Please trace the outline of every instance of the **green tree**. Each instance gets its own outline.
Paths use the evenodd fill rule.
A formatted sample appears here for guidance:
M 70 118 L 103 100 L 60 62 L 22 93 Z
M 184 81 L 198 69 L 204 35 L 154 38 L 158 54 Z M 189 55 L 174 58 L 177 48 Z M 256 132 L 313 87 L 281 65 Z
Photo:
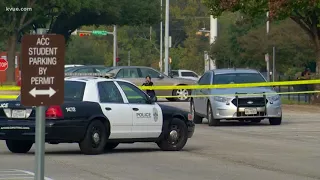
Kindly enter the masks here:
M 84 25 L 110 25 L 114 24 L 123 25 L 153 24 L 159 20 L 160 18 L 159 2 L 155 2 L 152 0 L 136 0 L 133 4 L 131 0 L 124 0 L 120 1 L 114 0 L 110 0 L 106 1 L 102 0 L 74 0 L 70 1 L 58 0 L 50 0 L 46 1 L 34 0 L 24 1 L 10 0 L 0 1 L 1 12 L 0 10 L 1 19 L 0 22 L 0 27 L 5 27 L 0 30 L 3 33 L 5 38 L 9 38 L 8 53 L 9 68 L 8 69 L 8 82 L 14 82 L 14 62 L 14 53 L 16 49 L 17 39 L 27 30 L 31 28 L 49 28 L 49 33 L 63 34 L 68 42 L 71 32 Z M 31 12 L 26 11 L 22 12 L 6 12 L 4 6 L 17 7 L 25 7 L 32 8 Z
M 207 50 L 208 51 L 210 47 L 208 37 L 202 36 L 198 36 L 197 33 L 200 29 L 204 27 L 208 27 L 209 18 L 206 14 L 207 9 L 201 2 L 200 0 L 174 0 L 170 2 L 170 12 L 171 20 L 170 29 L 170 34 L 172 37 L 172 47 L 170 50 L 170 56 L 172 60 L 171 68 L 174 69 L 180 68 L 193 70 L 199 73 L 202 73 L 204 68 L 204 51 Z
M 252 0 L 234 0 L 230 1 L 224 0 L 203 0 L 204 4 L 210 9 L 212 14 L 216 16 L 220 16 L 222 12 L 227 11 L 231 11 L 233 12 L 240 11 L 253 17 L 258 14 L 265 14 L 268 10 L 270 13 L 270 18 L 274 20 L 280 20 L 290 18 L 294 21 L 305 31 L 313 45 L 315 54 L 316 52 L 316 72 L 319 76 L 320 70 L 320 31 L 319 22 L 320 18 L 318 15 L 320 12 L 320 2 L 317 0 L 311 0 L 307 1 L 303 0 L 297 0 L 293 1 L 289 0 L 275 0 L 271 1 L 263 0 L 256 1 Z M 315 96 L 315 102 L 320 102 L 320 96 Z M 320 90 L 320 85 L 315 88 Z
M 0 28 L 1 40 L 7 41 L 8 53 L 8 59 L 9 65 L 7 71 L 8 76 L 7 77 L 9 82 L 14 82 L 14 70 L 15 66 L 14 59 L 15 54 L 16 46 L 19 36 L 32 22 L 38 18 L 41 11 L 39 8 L 44 7 L 44 3 L 40 2 L 37 3 L 36 0 L 23 1 L 13 0 L 2 0 L 0 3 Z M 27 7 L 32 9 L 32 11 L 15 11 L 11 9 L 9 11 L 8 8 L 15 8 L 17 7 Z
M 128 54 L 130 50 L 130 65 L 137 65 L 152 66 L 158 69 L 158 63 L 159 51 L 155 36 L 156 36 L 155 32 L 149 33 L 150 28 L 143 26 L 119 26 L 117 35 L 118 43 L 118 56 L 120 59 L 119 65 L 128 65 Z M 96 64 L 103 64 L 107 66 L 113 66 L 113 35 L 101 36 L 95 36 L 91 35 L 93 36 L 83 37 L 73 36 L 69 42 L 67 48 L 67 58 L 66 63 Z M 97 29 L 101 30 L 112 31 L 112 27 L 104 26 L 84 26 L 80 28 L 83 30 L 92 30 Z

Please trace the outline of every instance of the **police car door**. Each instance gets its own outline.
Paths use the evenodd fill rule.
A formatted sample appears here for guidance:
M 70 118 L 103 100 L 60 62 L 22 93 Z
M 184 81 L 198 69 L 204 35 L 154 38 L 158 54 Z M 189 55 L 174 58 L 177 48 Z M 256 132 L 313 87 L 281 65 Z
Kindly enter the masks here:
M 132 111 L 130 106 L 126 103 L 124 101 L 123 97 L 115 83 L 112 81 L 104 81 L 102 82 L 98 82 L 97 86 L 98 86 L 100 106 L 101 106 L 102 110 L 105 115 L 109 120 L 110 124 L 110 130 L 111 130 L 109 138 L 112 139 L 120 139 L 124 138 L 131 137 L 132 125 Z
M 132 132 L 133 138 L 153 138 L 157 137 L 161 134 L 162 130 L 162 113 L 161 109 L 159 105 L 155 103 L 150 104 L 148 101 L 147 95 L 141 90 L 133 84 L 121 81 L 118 81 L 118 83 L 126 97 L 127 101 L 132 109 L 132 113 L 133 123 Z

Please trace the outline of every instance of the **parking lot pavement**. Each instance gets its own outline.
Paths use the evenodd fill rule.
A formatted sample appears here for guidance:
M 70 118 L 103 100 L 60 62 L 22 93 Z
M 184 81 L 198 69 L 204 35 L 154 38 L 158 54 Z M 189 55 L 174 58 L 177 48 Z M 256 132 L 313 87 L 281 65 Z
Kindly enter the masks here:
M 46 145 L 46 161 L 45 172 L 46 176 L 56 180 L 148 180 L 152 179 L 163 180 L 171 179 L 176 180 L 192 180 L 196 179 L 207 180 L 236 180 L 240 179 L 253 180 L 267 180 L 274 179 L 289 180 L 320 179 L 320 173 L 319 169 L 320 163 L 320 120 L 318 112 L 300 112 L 293 108 L 284 111 L 284 120 L 281 126 L 270 126 L 267 121 L 260 124 L 249 124 L 234 122 L 223 123 L 220 127 L 210 127 L 205 123 L 196 126 L 194 137 L 190 139 L 182 152 L 161 152 L 154 143 L 142 143 L 121 145 L 112 152 L 101 155 L 91 156 L 80 154 L 78 144 Z M 34 148 L 29 154 L 21 155 L 15 155 L 8 152 L 4 142 L 0 142 L 0 169 L 18 169 L 32 172 L 34 167 Z M 177 103 L 160 102 L 166 104 L 188 109 L 188 103 Z

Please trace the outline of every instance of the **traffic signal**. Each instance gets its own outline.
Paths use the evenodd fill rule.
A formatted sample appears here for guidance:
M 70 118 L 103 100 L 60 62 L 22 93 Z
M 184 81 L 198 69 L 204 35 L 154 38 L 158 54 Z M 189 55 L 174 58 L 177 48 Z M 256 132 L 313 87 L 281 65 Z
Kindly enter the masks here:
M 116 59 L 116 62 L 119 62 L 120 60 L 120 58 L 118 56 Z
M 87 36 L 91 36 L 91 34 L 89 33 L 79 33 L 79 36 L 82 37 Z

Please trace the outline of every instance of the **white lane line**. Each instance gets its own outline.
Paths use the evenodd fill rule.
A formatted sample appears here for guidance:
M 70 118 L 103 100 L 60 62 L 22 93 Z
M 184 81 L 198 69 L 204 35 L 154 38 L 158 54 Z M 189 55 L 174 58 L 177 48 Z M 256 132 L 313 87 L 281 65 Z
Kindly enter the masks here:
M 21 170 L 15 170 L 21 172 L 34 176 L 35 174 L 33 172 Z M 53 180 L 53 179 L 46 177 L 44 177 L 44 180 Z
M 31 176 L 27 177 L 10 177 L 0 178 L 0 180 L 5 180 L 9 179 L 20 180 L 28 179 L 32 179 L 35 177 L 29 177 Z
M 0 174 L 0 177 L 5 176 L 14 176 L 12 175 L 16 176 L 25 175 L 23 176 L 27 175 L 25 173 L 23 174 Z M 16 173 L 17 173 L 17 172 L 16 171 Z
M 0 173 L 11 173 L 9 172 L 15 173 L 18 171 L 14 170 L 5 170 L 1 171 L 0 169 Z
M 0 180 L 11 180 L 9 179 L 16 180 L 22 180 L 33 179 L 35 174 L 32 172 L 23 170 L 11 169 L 8 169 L 4 170 L 0 170 Z M 46 177 L 44 177 L 44 180 L 53 180 L 53 179 Z

